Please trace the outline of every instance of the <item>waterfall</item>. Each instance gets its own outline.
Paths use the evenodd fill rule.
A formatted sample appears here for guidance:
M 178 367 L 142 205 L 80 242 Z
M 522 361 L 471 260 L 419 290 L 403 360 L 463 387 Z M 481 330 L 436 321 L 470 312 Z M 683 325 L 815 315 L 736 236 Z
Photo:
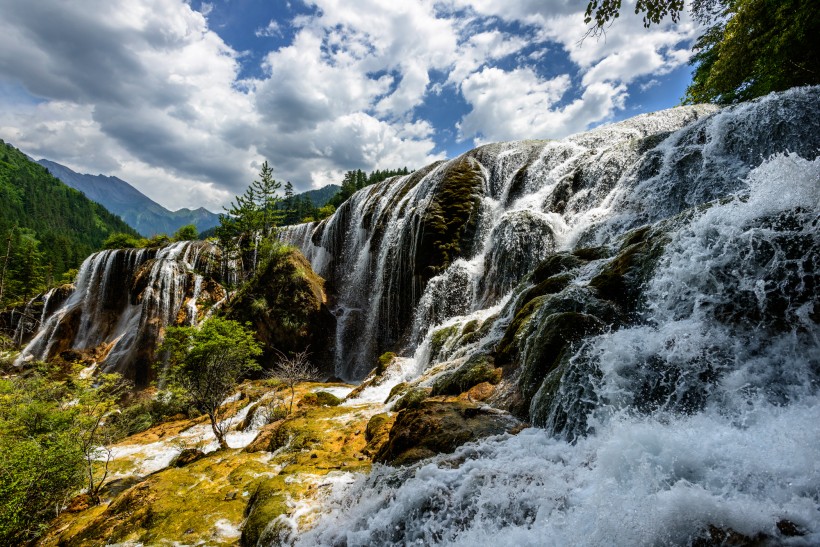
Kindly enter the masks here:
M 48 360 L 67 351 L 80 352 L 68 358 L 76 358 L 80 353 L 102 363 L 102 370 L 119 372 L 141 385 L 145 385 L 152 375 L 153 353 L 164 327 L 175 324 L 196 324 L 200 315 L 199 302 L 203 297 L 205 278 L 222 281 L 226 269 L 216 247 L 206 242 L 178 242 L 160 249 L 129 249 L 100 251 L 86 259 L 79 270 L 73 291 L 57 309 L 51 309 L 47 300 L 44 306 L 39 331 L 18 357 L 17 364 L 30 360 Z M 214 294 L 208 294 L 208 300 L 218 305 L 225 292 L 220 286 Z
M 729 108 L 687 107 L 646 115 L 558 141 L 513 143 L 483 147 L 465 156 L 479 163 L 482 181 L 472 211 L 479 217 L 457 255 L 415 287 L 412 315 L 398 328 L 406 334 L 386 340 L 414 358 L 416 373 L 472 355 L 489 354 L 511 369 L 502 384 L 523 393 L 526 413 L 537 428 L 485 440 L 407 468 L 382 467 L 337 490 L 327 506 L 317 509 L 314 527 L 298 536 L 298 544 L 381 545 L 431 544 L 600 545 L 686 545 L 709 540 L 711 533 L 732 533 L 796 545 L 820 544 L 820 433 L 820 303 L 817 293 L 820 263 L 820 88 L 801 88 Z M 355 194 L 339 217 L 294 229 L 291 241 L 324 261 L 328 272 L 352 272 L 354 262 L 367 265 L 357 281 L 370 295 L 357 301 L 360 309 L 381 318 L 395 313 L 396 298 L 384 292 L 381 252 L 412 256 L 414 247 L 383 248 L 420 240 L 405 234 L 419 226 L 400 220 L 419 216 L 433 203 L 449 161 L 419 175 L 399 178 Z M 343 347 L 342 371 L 355 376 L 364 341 L 385 335 L 363 318 L 357 325 L 361 342 Z M 367 215 L 376 199 L 392 222 L 377 228 Z M 348 292 L 339 291 L 339 307 L 347 306 Z M 401 187 L 410 185 L 401 200 L 394 199 Z
M 734 192 L 751 169 L 776 152 L 792 151 L 811 158 L 815 151 L 817 89 L 797 90 L 721 111 L 712 106 L 683 107 L 640 116 L 558 141 L 526 141 L 486 145 L 455 159 L 363 189 L 352 196 L 331 218 L 286 229 L 282 237 L 300 248 L 318 273 L 329 281 L 337 296 L 335 312 L 339 318 L 335 373 L 345 379 L 360 379 L 372 368 L 378 353 L 394 349 L 411 356 L 427 329 L 450 318 L 492 306 L 508 296 L 540 260 L 554 251 L 608 245 L 632 228 L 662 220 Z M 446 208 L 459 224 L 449 232 L 437 224 Z M 465 189 L 464 176 L 474 177 L 476 184 Z M 432 230 L 439 230 L 441 242 L 433 241 Z

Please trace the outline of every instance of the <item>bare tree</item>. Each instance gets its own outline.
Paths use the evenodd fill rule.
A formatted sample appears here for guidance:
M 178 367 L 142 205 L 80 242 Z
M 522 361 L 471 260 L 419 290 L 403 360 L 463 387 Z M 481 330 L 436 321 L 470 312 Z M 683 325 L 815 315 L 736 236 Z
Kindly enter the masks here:
M 292 413 L 292 408 L 295 396 L 295 387 L 297 383 L 301 382 L 318 380 L 319 372 L 317 368 L 311 364 L 308 358 L 310 354 L 306 348 L 301 352 L 295 353 L 289 357 L 281 352 L 277 351 L 278 356 L 276 365 L 273 370 L 269 373 L 269 376 L 282 382 L 290 389 L 290 398 L 288 414 Z

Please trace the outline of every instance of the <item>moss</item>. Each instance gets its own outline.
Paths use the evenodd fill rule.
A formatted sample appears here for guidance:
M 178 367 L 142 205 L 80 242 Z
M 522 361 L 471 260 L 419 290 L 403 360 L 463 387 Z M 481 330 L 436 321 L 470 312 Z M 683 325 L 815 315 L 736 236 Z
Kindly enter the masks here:
M 108 506 L 100 505 L 75 514 L 63 514 L 50 534 L 43 540 L 43 545 L 89 546 L 120 542 L 140 543 L 153 545 L 177 541 L 187 544 L 236 545 L 237 535 L 220 535 L 219 522 L 228 524 L 237 530 L 247 517 L 243 538 L 264 537 L 269 523 L 279 515 L 291 515 L 293 503 L 317 495 L 318 477 L 337 470 L 366 471 L 371 463 L 362 452 L 366 445 L 364 435 L 369 413 L 345 407 L 317 406 L 298 411 L 281 422 L 270 426 L 279 434 L 282 451 L 266 454 L 236 450 L 224 450 L 208 454 L 180 468 L 170 467 L 153 474 L 124 491 L 112 491 L 113 500 Z M 130 439 L 131 444 L 150 444 L 161 438 L 174 437 L 202 420 L 172 422 L 163 424 Z M 309 383 L 297 385 L 297 397 L 301 397 L 322 384 Z
M 395 359 L 397 355 L 393 352 L 387 352 L 378 357 L 378 364 L 376 370 L 376 375 L 382 375 L 387 369 L 390 363 Z
M 318 406 L 320 405 L 318 395 L 315 393 L 305 393 L 301 398 L 297 404 L 298 407 Z
M 616 303 L 622 307 L 627 315 L 632 314 L 638 305 L 643 284 L 649 279 L 656 264 L 663 252 L 668 237 L 662 230 L 654 231 L 647 226 L 631 231 L 624 237 L 618 254 L 605 265 L 597 275 L 590 280 L 589 286 L 595 289 L 600 297 Z
M 480 202 L 484 179 L 479 163 L 473 158 L 465 155 L 451 162 L 434 192 L 432 199 L 423 213 L 418 231 L 419 237 L 416 248 L 416 272 L 422 272 L 423 278 L 428 279 L 444 270 L 456 259 L 469 253 L 471 249 L 467 246 L 476 230 L 478 218 L 477 212 Z
M 549 315 L 528 342 L 528 348 L 526 362 L 522 364 L 522 370 L 518 385 L 525 400 L 529 401 L 535 394 L 544 379 L 556 366 L 565 351 L 569 350 L 574 343 L 589 335 L 602 332 L 605 326 L 603 322 L 594 316 L 576 312 L 566 312 Z
M 315 393 L 319 405 L 330 406 L 337 406 L 341 403 L 341 399 L 329 392 L 323 391 L 319 391 Z
M 393 387 L 390 392 L 386 400 L 385 399 L 385 404 L 389 403 L 392 400 L 402 395 L 407 392 L 410 387 L 408 383 L 404 382 L 400 382 Z
M 439 329 L 433 332 L 431 336 L 430 349 L 430 353 L 431 359 L 436 359 L 440 354 L 446 343 L 451 337 L 457 333 L 459 329 L 459 325 L 456 324 Z
M 481 383 L 486 382 L 497 385 L 501 379 L 501 369 L 494 366 L 493 358 L 486 355 L 477 355 L 470 358 L 456 370 L 437 379 L 433 386 L 431 395 L 458 395 Z
M 423 401 L 429 397 L 431 393 L 431 388 L 421 387 L 414 387 L 407 390 L 407 392 L 397 401 L 393 407 L 393 411 L 399 411 L 405 409 L 419 407 Z

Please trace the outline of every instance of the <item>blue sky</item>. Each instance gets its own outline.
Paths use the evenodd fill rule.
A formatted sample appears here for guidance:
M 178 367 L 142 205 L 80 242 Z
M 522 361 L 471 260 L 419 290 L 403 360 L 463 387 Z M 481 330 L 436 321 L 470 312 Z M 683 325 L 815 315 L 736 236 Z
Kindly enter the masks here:
M 34 157 L 52 159 L 78 171 L 119 176 L 168 208 L 204 206 L 217 211 L 253 179 L 263 161 L 269 160 L 277 177 L 302 190 L 340 181 L 344 170 L 401 167 L 417 168 L 437 159 L 453 157 L 484 142 L 533 138 L 560 138 L 598 125 L 677 105 L 690 78 L 689 50 L 698 30 L 688 18 L 644 30 L 629 0 L 624 2 L 624 14 L 601 39 L 585 38 L 584 0 L 409 0 L 401 2 L 390 0 L 77 0 L 0 0 L 0 137 Z

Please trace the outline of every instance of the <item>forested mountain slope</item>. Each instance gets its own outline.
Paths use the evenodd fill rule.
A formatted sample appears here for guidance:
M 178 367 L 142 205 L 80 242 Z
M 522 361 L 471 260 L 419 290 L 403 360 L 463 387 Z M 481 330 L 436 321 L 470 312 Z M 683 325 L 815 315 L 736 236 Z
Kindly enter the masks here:
M 36 162 L 45 167 L 56 177 L 69 186 L 81 192 L 90 199 L 101 204 L 114 213 L 118 215 L 141 234 L 148 237 L 161 233 L 171 234 L 183 225 L 194 224 L 199 232 L 219 224 L 219 215 L 202 208 L 192 210 L 187 208 L 171 211 L 150 199 L 127 182 L 115 177 L 100 175 L 80 174 L 58 163 L 45 159 L 41 159 Z
M 12 146 L 0 140 L 0 236 L 2 240 L 0 251 L 0 269 L 4 269 L 5 293 L 1 296 L 6 302 L 16 297 L 26 297 L 19 291 L 33 290 L 39 287 L 24 288 L 19 284 L 46 283 L 49 277 L 56 279 L 68 269 L 75 268 L 92 252 L 99 249 L 108 235 L 117 231 L 137 235 L 128 225 L 101 205 L 90 200 L 80 192 L 69 187 L 54 177 L 43 167 L 30 160 L 27 156 Z

